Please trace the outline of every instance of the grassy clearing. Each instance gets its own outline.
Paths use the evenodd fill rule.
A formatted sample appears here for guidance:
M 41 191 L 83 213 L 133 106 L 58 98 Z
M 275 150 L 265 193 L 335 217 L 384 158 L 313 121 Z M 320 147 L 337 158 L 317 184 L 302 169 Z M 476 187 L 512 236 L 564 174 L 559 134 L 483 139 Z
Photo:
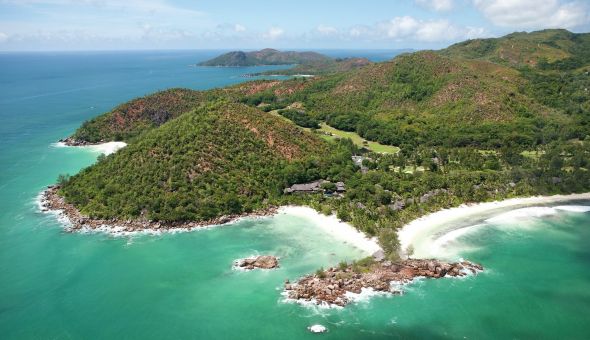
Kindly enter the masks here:
M 271 110 L 273 111 L 269 111 L 268 113 L 275 116 L 280 118 L 286 121 L 293 123 L 291 120 L 285 117 L 278 113 L 279 110 Z
M 498 155 L 498 152 L 495 150 L 487 150 L 481 149 L 477 151 L 480 153 L 480 154 L 485 156 L 490 155 Z
M 336 129 L 322 122 L 320 131 L 328 134 L 322 134 L 322 138 L 329 140 L 337 138 L 348 138 L 352 140 L 356 145 L 360 147 L 364 147 L 374 152 L 379 153 L 396 153 L 400 150 L 397 146 L 384 145 L 376 142 L 368 141 L 363 138 L 354 132 L 349 132 Z
M 538 160 L 543 153 L 545 152 L 541 151 L 531 150 L 533 151 L 525 151 L 521 152 L 521 155 L 524 157 L 536 160 Z
M 417 172 L 423 172 L 427 170 L 422 166 L 416 166 L 418 167 L 410 166 L 405 166 L 403 170 L 403 173 L 409 174 L 413 174 Z M 401 172 L 399 166 L 392 166 L 389 168 L 395 172 Z
M 348 138 L 352 140 L 357 146 L 366 148 L 373 152 L 380 153 L 389 153 L 394 154 L 398 153 L 400 149 L 396 146 L 384 145 L 376 142 L 368 141 L 363 138 L 354 132 L 349 132 L 336 129 L 330 126 L 325 123 L 320 124 L 319 134 L 322 139 L 329 141 L 333 140 L 337 138 Z M 277 116 L 284 120 L 289 121 L 289 119 L 279 114 L 277 110 L 273 110 L 268 112 L 269 114 Z M 302 128 L 308 131 L 311 131 L 311 129 L 307 128 Z

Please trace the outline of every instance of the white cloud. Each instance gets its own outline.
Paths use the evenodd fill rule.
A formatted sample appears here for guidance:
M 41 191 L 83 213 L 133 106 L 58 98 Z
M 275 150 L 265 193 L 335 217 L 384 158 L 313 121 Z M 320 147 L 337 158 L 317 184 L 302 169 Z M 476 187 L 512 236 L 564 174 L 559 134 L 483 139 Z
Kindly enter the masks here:
M 284 34 L 284 30 L 282 28 L 278 27 L 271 27 L 268 31 L 262 34 L 262 37 L 267 40 L 275 40 L 282 36 Z
M 164 42 L 176 40 L 181 40 L 187 38 L 193 37 L 195 35 L 189 31 L 180 29 L 176 29 L 168 27 L 155 27 L 150 24 L 142 24 L 141 28 L 143 32 L 141 36 L 141 39 L 153 41 L 159 41 Z
M 350 29 L 349 33 L 351 37 L 357 37 L 361 36 L 363 32 L 362 31 L 360 28 L 356 27 Z
M 1 0 L 0 3 L 24 6 L 44 5 L 55 6 L 88 6 L 102 8 L 135 8 L 145 10 L 147 11 L 167 7 L 165 8 L 174 7 L 174 6 L 167 4 L 165 0 L 129 0 L 125 1 L 109 0 Z
M 232 35 L 241 34 L 247 31 L 246 27 L 243 25 L 237 23 L 235 24 L 223 23 L 225 24 L 218 24 L 215 28 L 215 34 L 224 35 Z
M 106 11 L 129 14 L 136 14 L 160 16 L 173 17 L 200 17 L 206 13 L 188 8 L 177 6 L 165 0 L 0 0 L 1 3 L 23 6 L 32 6 L 37 5 L 52 6 L 58 8 L 64 8 L 68 9 L 84 7 L 90 7 L 97 11 Z
M 0 32 L 0 43 L 6 42 L 8 39 L 9 38 L 7 34 L 2 32 Z
M 447 11 L 451 10 L 454 6 L 454 1 L 452 0 L 415 0 L 416 3 L 422 7 L 437 11 Z
M 576 1 L 565 2 L 558 0 L 546 0 L 542 1 L 536 0 L 473 0 L 475 7 L 483 13 L 483 15 L 496 25 L 506 27 L 525 29 L 556 28 L 573 28 L 586 24 L 590 22 L 590 10 L 588 4 Z
M 414 34 L 418 30 L 420 23 L 415 18 L 408 16 L 401 17 L 395 17 L 394 19 L 380 23 L 378 26 L 381 31 L 384 32 L 387 37 L 395 39 L 399 39 L 408 37 Z
M 317 32 L 324 36 L 332 36 L 338 34 L 338 30 L 336 28 L 321 24 L 323 25 L 320 25 L 316 28 Z
M 382 22 L 377 25 L 376 30 L 373 34 L 377 38 L 382 37 L 398 41 L 442 42 L 467 39 L 486 36 L 486 32 L 483 28 L 458 26 L 453 24 L 446 20 L 422 20 L 409 16 L 396 17 L 388 21 Z

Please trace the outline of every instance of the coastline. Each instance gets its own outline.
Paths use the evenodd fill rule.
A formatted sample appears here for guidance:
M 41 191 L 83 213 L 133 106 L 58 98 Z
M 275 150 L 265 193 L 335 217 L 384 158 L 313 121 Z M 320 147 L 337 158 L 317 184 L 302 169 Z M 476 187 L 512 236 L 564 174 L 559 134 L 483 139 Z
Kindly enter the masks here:
M 544 216 L 558 210 L 565 210 L 575 212 L 590 212 L 590 207 L 578 205 L 566 205 L 547 207 L 538 206 L 582 200 L 590 200 L 590 193 L 516 198 L 500 201 L 466 204 L 426 215 L 407 224 L 397 231 L 402 249 L 412 244 L 416 251 L 412 259 L 400 260 L 395 262 L 370 259 L 373 264 L 361 272 L 355 269 L 355 264 L 349 264 L 344 268 L 331 267 L 320 274 L 307 274 L 291 284 L 287 280 L 282 294 L 285 302 L 296 302 L 303 305 L 326 307 L 343 307 L 349 303 L 367 299 L 375 295 L 390 295 L 403 294 L 403 286 L 422 278 L 437 278 L 471 276 L 483 271 L 483 266 L 461 259 L 446 262 L 451 258 L 429 250 L 436 247 L 433 237 L 454 239 L 475 226 L 468 223 L 476 217 L 478 221 L 493 219 L 499 216 L 509 215 L 513 218 L 522 218 L 523 213 L 526 216 Z M 371 255 L 381 250 L 376 238 L 369 238 L 349 224 L 341 221 L 334 215 L 326 216 L 309 207 L 288 205 L 280 207 L 273 207 L 252 213 L 219 217 L 208 221 L 196 222 L 168 222 L 129 220 L 123 221 L 90 219 L 82 215 L 71 205 L 66 203 L 57 193 L 59 187 L 51 186 L 40 194 L 38 203 L 41 211 L 55 214 L 68 232 L 102 232 L 113 236 L 156 235 L 167 233 L 187 232 L 229 225 L 244 219 L 270 217 L 282 214 L 300 217 L 309 221 L 333 237 L 351 245 Z M 425 253 L 417 242 L 422 240 L 428 249 Z M 517 210 L 520 208 L 533 209 L 525 212 Z M 448 230 L 449 225 L 455 228 Z
M 354 263 L 343 266 L 333 267 L 304 276 L 294 283 L 287 281 L 282 294 L 286 302 L 295 302 L 305 305 L 317 305 L 321 307 L 343 307 L 349 303 L 369 298 L 375 295 L 403 295 L 403 287 L 417 280 L 427 278 L 433 279 L 448 278 L 458 278 L 475 275 L 484 270 L 481 265 L 463 260 L 453 263 L 430 259 L 408 259 L 393 262 L 389 261 L 375 261 L 363 264 L 360 269 Z
M 343 267 L 331 267 L 326 270 L 301 277 L 294 283 L 286 282 L 284 290 L 282 294 L 286 302 L 295 302 L 303 305 L 330 308 L 341 308 L 349 303 L 367 299 L 376 295 L 390 296 L 403 294 L 405 285 L 424 278 L 463 277 L 471 277 L 485 270 L 481 265 L 455 257 L 446 257 L 435 251 L 439 245 L 436 241 L 453 239 L 480 226 L 476 224 L 482 221 L 494 222 L 497 217 L 501 222 L 507 218 L 520 220 L 529 216 L 545 216 L 554 214 L 558 211 L 567 211 L 580 213 L 590 211 L 590 206 L 580 205 L 565 205 L 569 201 L 590 200 L 590 193 L 579 194 L 529 197 L 516 198 L 499 201 L 467 204 L 429 214 L 414 220 L 398 230 L 401 248 L 405 250 L 411 244 L 417 251 L 411 259 L 393 261 L 375 261 L 365 269 L 355 270 L 354 264 Z M 428 248 L 424 251 L 419 246 Z
M 61 140 L 53 144 L 56 147 L 74 147 L 79 148 L 86 149 L 93 152 L 101 153 L 107 155 L 114 153 L 128 145 L 124 142 L 118 142 L 114 141 L 110 142 L 98 143 L 94 144 L 85 142 L 83 143 L 75 142 L 77 143 L 72 142 L 68 139 L 64 140 Z
M 327 233 L 342 241 L 351 245 L 367 253 L 368 256 L 382 250 L 376 238 L 370 238 L 365 234 L 358 230 L 348 223 L 340 221 L 335 215 L 326 216 L 307 206 L 297 206 L 289 205 L 287 206 L 283 206 L 278 209 L 278 213 L 301 217 L 313 221 L 314 224 L 318 226 Z
M 590 193 L 583 193 L 579 194 L 523 197 L 491 202 L 469 203 L 431 213 L 414 220 L 400 228 L 397 232 L 400 243 L 400 251 L 404 252 L 410 245 L 414 248 L 414 257 L 419 258 L 433 257 L 438 258 L 444 258 L 441 253 L 437 253 L 437 249 L 424 249 L 432 248 L 433 244 L 419 244 L 426 240 L 431 241 L 445 231 L 441 238 L 447 236 L 457 237 L 483 221 L 505 212 L 523 208 L 532 208 L 538 205 L 546 205 L 581 200 L 590 200 Z M 536 209 L 527 213 L 539 216 L 549 214 L 548 210 L 540 210 Z M 584 209 L 563 207 L 555 207 L 551 209 L 579 211 Z
M 272 206 L 262 210 L 244 214 L 222 216 L 211 220 L 198 222 L 168 222 L 129 220 L 107 220 L 91 219 L 83 215 L 72 205 L 67 203 L 57 194 L 58 186 L 50 186 L 37 196 L 37 206 L 41 212 L 54 214 L 59 222 L 67 232 L 90 232 L 105 233 L 114 236 L 129 236 L 142 234 L 147 235 L 159 235 L 163 233 L 172 233 L 187 232 L 231 225 L 245 219 L 253 219 L 271 217 L 281 214 L 285 214 L 300 217 L 310 221 L 315 225 L 334 237 L 363 251 L 369 256 L 382 249 L 375 238 L 369 238 L 349 224 L 338 220 L 335 215 L 326 216 L 307 206 L 295 206 L 291 205 L 278 207 Z
M 245 218 L 260 218 L 274 215 L 278 211 L 277 207 L 272 206 L 259 211 L 248 213 L 221 216 L 210 220 L 196 222 L 192 221 L 188 222 L 169 222 L 142 220 L 93 219 L 83 215 L 72 205 L 65 202 L 63 198 L 57 194 L 60 186 L 50 185 L 37 196 L 37 204 L 41 212 L 54 214 L 67 232 L 100 232 L 116 236 L 131 236 L 140 234 L 153 235 L 159 235 L 163 233 L 168 233 L 189 232 L 195 230 L 200 230 L 218 226 L 233 224 Z

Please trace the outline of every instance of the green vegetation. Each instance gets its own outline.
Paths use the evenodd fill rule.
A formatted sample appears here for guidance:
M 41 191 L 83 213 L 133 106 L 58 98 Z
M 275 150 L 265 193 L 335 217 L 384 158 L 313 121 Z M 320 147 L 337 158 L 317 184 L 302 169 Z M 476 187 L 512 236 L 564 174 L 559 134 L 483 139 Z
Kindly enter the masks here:
M 302 110 L 292 109 L 281 109 L 283 110 L 278 110 L 278 114 L 285 117 L 292 121 L 296 124 L 302 127 L 307 128 L 311 128 L 316 129 L 320 127 L 319 122 L 316 118 L 309 116 L 306 112 Z
M 420 145 L 452 147 L 478 147 L 484 149 L 492 149 L 503 146 L 520 145 L 531 149 L 556 135 L 561 135 L 568 139 L 579 138 L 578 118 L 539 102 L 536 97 L 530 94 L 530 84 L 517 70 L 487 62 L 451 59 L 432 52 L 418 52 L 397 57 L 389 62 L 373 64 L 352 71 L 304 80 L 291 80 L 252 95 L 252 97 L 265 96 L 265 103 L 275 106 L 298 102 L 303 103 L 307 113 L 337 129 L 356 133 L 368 141 L 405 148 L 414 148 Z
M 315 274 L 317 277 L 322 279 L 326 277 L 326 275 L 325 271 L 323 267 L 320 267 L 320 268 L 316 270 L 316 274 Z
M 108 113 L 99 116 L 84 123 L 76 132 L 72 137 L 78 140 L 82 140 L 90 142 L 95 142 L 113 140 L 128 140 L 147 130 L 161 125 L 198 105 L 206 99 L 203 92 L 196 91 L 185 89 L 170 89 L 130 101 L 117 107 Z
M 363 273 L 370 272 L 371 268 L 375 263 L 375 261 L 373 257 L 367 257 L 357 261 L 353 261 L 352 266 L 352 268 L 353 272 L 358 273 Z
M 305 204 L 327 215 L 332 213 L 370 235 L 377 236 L 390 259 L 400 252 L 396 229 L 424 214 L 468 202 L 479 202 L 521 196 L 581 192 L 590 191 L 590 64 L 585 53 L 590 47 L 589 35 L 550 30 L 541 32 L 512 34 L 503 38 L 468 41 L 438 52 L 427 51 L 398 56 L 391 61 L 311 78 L 280 81 L 256 81 L 211 91 L 169 90 L 134 100 L 86 123 L 75 133 L 74 138 L 90 141 L 123 139 L 129 142 L 128 147 L 71 177 L 60 176 L 61 194 L 83 212 L 93 217 L 150 219 L 170 221 L 205 220 L 223 215 L 240 213 L 280 204 Z M 295 183 L 305 183 L 320 179 L 345 183 L 347 192 L 341 195 L 323 194 L 284 195 L 282 189 Z M 352 161 L 352 155 L 363 156 L 362 171 Z M 362 272 L 370 263 L 354 264 Z M 508 47 L 520 52 L 508 55 Z
M 588 46 L 589 33 L 577 34 L 561 29 L 548 29 L 529 33 L 523 32 L 513 33 L 500 38 L 468 40 L 451 46 L 440 52 L 446 56 L 470 59 L 480 59 L 516 67 L 529 66 L 545 68 L 552 64 L 560 69 L 574 69 L 590 61 Z
M 305 178 L 305 174 L 296 175 L 300 168 L 305 169 L 304 160 L 320 156 L 327 147 L 316 137 L 286 122 L 240 104 L 221 102 L 212 102 L 206 107 L 201 107 L 146 133 L 138 140 L 116 154 L 107 157 L 93 166 L 68 179 L 62 179 L 62 194 L 83 212 L 98 218 L 116 217 L 123 218 L 141 218 L 170 221 L 191 220 L 207 220 L 221 215 L 241 213 L 264 208 L 268 201 L 279 196 L 286 185 L 300 177 Z
M 287 76 L 302 75 L 323 75 L 349 71 L 371 64 L 369 60 L 365 58 L 347 58 L 341 59 L 337 58 L 311 62 L 301 63 L 289 69 L 268 71 L 260 73 L 252 74 L 252 76 L 271 75 L 283 75 Z
M 325 132 L 325 136 L 336 138 L 344 138 L 351 139 L 355 145 L 361 148 L 366 148 L 372 152 L 381 153 L 396 153 L 400 150 L 398 147 L 389 145 L 384 145 L 376 142 L 368 141 L 358 135 L 357 133 L 353 132 L 344 131 L 336 129 L 322 122 L 320 131 Z

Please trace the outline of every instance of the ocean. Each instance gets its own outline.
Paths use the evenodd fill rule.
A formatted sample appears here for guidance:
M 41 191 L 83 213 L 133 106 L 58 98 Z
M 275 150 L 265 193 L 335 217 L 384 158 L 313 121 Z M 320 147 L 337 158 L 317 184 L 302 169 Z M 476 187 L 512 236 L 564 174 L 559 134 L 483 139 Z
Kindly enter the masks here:
M 147 51 L 139 52 L 11 53 L 0 54 L 0 323 L 2 339 L 296 339 L 319 337 L 330 339 L 443 339 L 447 338 L 496 339 L 500 338 L 541 339 L 590 339 L 590 271 L 590 212 L 554 209 L 543 215 L 527 209 L 516 215 L 505 214 L 475 222 L 464 232 L 441 230 L 437 238 L 441 252 L 481 263 L 487 269 L 479 275 L 460 279 L 420 280 L 406 287 L 405 295 L 368 297 L 342 309 L 317 308 L 286 302 L 281 295 L 284 279 L 294 280 L 317 269 L 367 255 L 350 244 L 337 241 L 307 218 L 282 214 L 275 217 L 242 221 L 235 224 L 188 233 L 114 238 L 104 234 L 66 233 L 53 215 L 40 213 L 35 200 L 41 190 L 63 173 L 74 173 L 94 162 L 99 153 L 84 149 L 55 147 L 56 140 L 68 136 L 84 121 L 130 99 L 169 87 L 213 88 L 248 80 L 240 75 L 272 68 L 202 68 L 191 65 L 221 53 L 217 51 Z M 278 270 L 245 272 L 232 269 L 233 260 L 255 254 L 273 254 L 281 257 L 281 266 Z M 336 57 L 365 56 L 377 61 L 393 57 L 396 51 L 325 51 Z M 311 334 L 306 327 L 320 323 L 328 328 L 327 334 Z M 590 202 L 574 202 L 580 206 L 588 206 Z

